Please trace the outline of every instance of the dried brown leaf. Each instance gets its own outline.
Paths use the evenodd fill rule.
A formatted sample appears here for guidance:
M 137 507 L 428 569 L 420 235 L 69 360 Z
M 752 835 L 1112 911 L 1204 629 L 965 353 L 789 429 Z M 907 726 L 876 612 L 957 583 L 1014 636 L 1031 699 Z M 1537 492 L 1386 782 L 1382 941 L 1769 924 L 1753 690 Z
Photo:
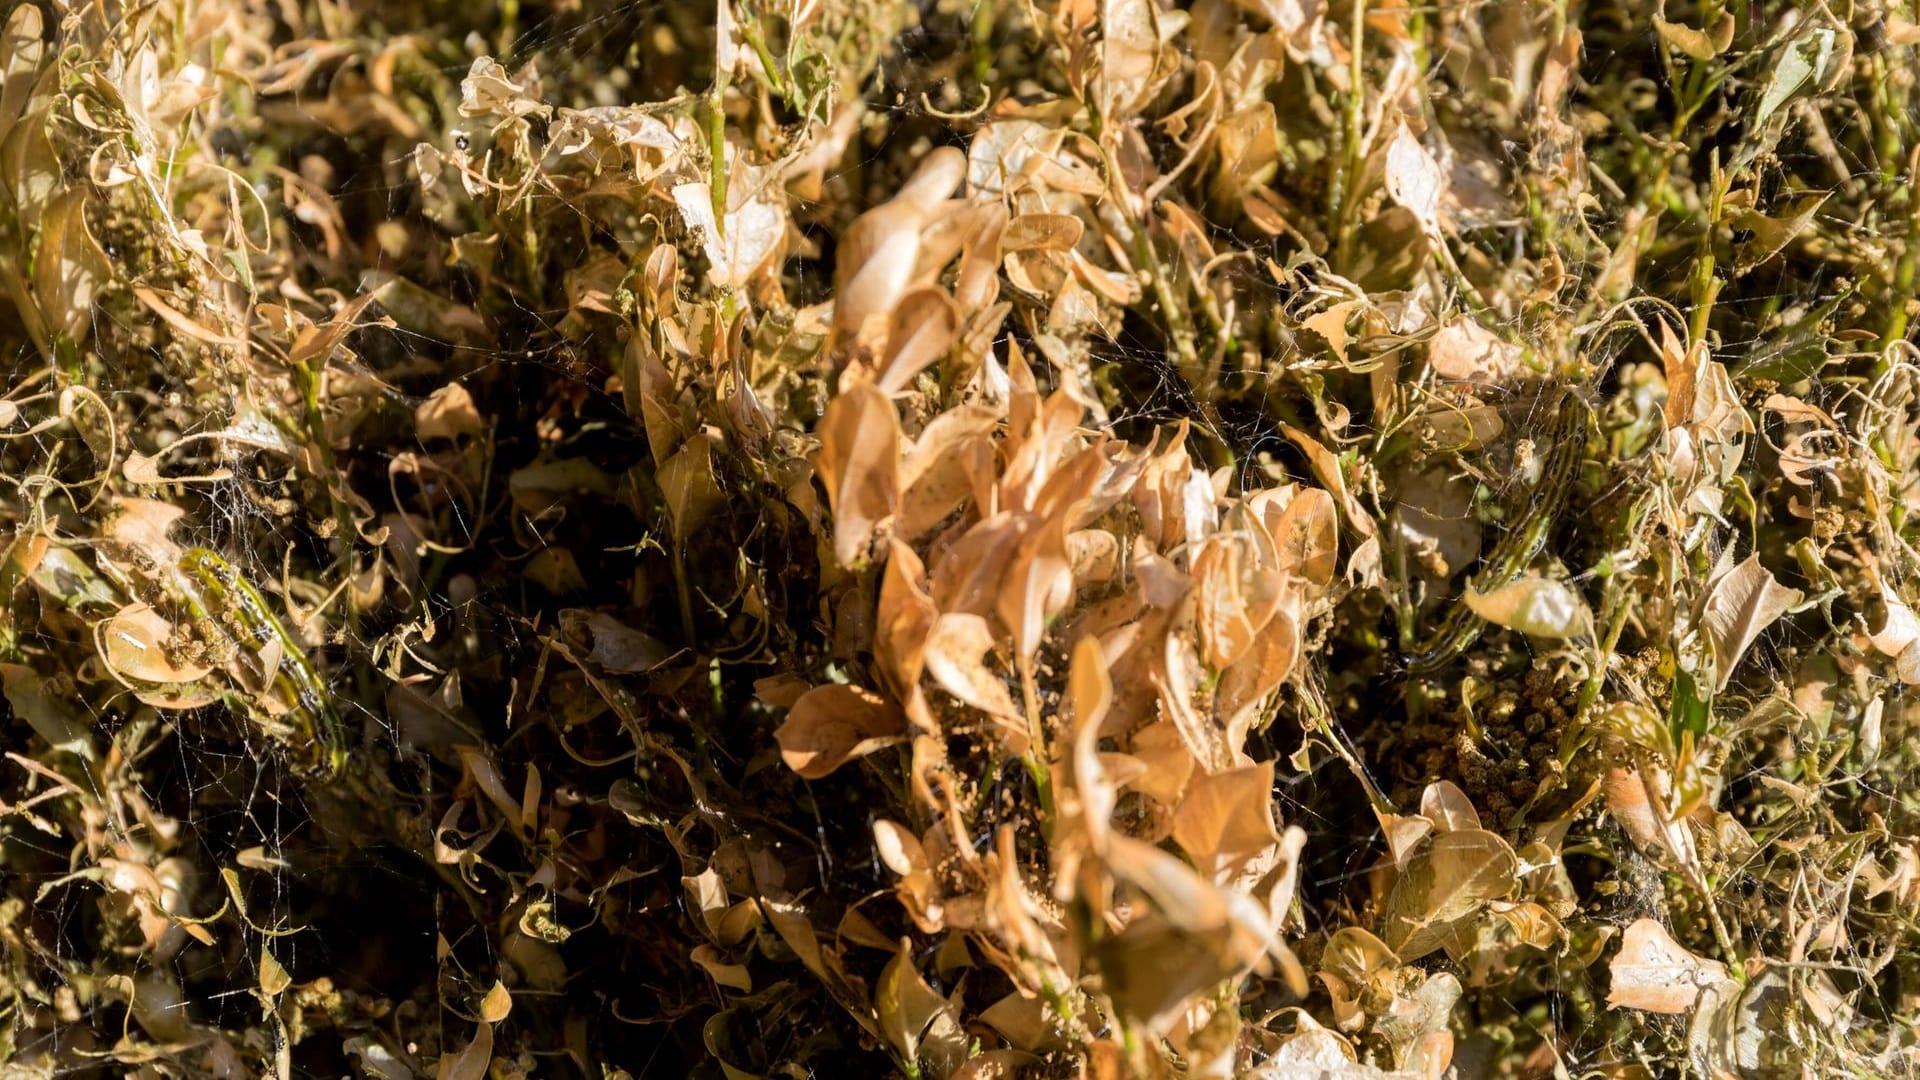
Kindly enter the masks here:
M 1524 372 L 1524 353 L 1521 348 L 1501 339 L 1472 318 L 1463 316 L 1441 327 L 1428 343 L 1428 361 L 1435 374 L 1446 379 L 1492 385 L 1505 385 Z
M 439 438 L 454 439 L 464 436 L 481 436 L 487 431 L 487 421 L 480 413 L 470 393 L 460 383 L 452 382 L 437 389 L 415 409 L 416 432 L 423 439 Z
M 1439 832 L 1481 829 L 1481 822 L 1477 811 L 1465 793 L 1451 781 L 1439 780 L 1427 785 L 1421 797 L 1420 814 L 1433 823 L 1434 829 Z
M 903 938 L 895 955 L 883 971 L 875 988 L 874 1006 L 882 1035 L 904 1061 L 916 1061 L 920 1057 L 922 1040 L 931 1034 L 937 1020 L 944 1017 L 952 1024 L 954 1018 L 951 1003 L 934 991 L 919 972 L 913 960 L 910 942 Z
M 827 493 L 834 520 L 834 555 L 842 566 L 853 566 L 862 559 L 877 529 L 890 520 L 898 503 L 901 436 L 898 417 L 891 401 L 876 386 L 858 381 L 833 397 L 819 425 L 820 448 L 813 461 Z
M 918 684 L 924 667 L 927 640 L 938 614 L 923 585 L 925 570 L 920 558 L 905 544 L 896 539 L 890 542 L 890 555 L 881 579 L 879 600 L 875 618 L 874 643 L 876 657 L 891 689 L 903 701 Z
M 1608 999 L 1609 1008 L 1626 1008 L 1680 1016 L 1691 1011 L 1702 990 L 1729 979 L 1723 963 L 1695 956 L 1671 937 L 1665 928 L 1651 918 L 1641 918 L 1628 927 L 1622 938 L 1620 948 L 1610 965 L 1612 984 Z
M 1404 122 L 1398 125 L 1387 150 L 1385 169 L 1387 191 L 1394 200 L 1411 212 L 1424 230 L 1436 237 L 1440 232 L 1440 201 L 1445 188 L 1445 179 L 1437 162 Z
M 1720 575 L 1710 584 L 1701 617 L 1701 629 L 1711 649 L 1714 660 L 1716 692 L 1725 689 L 1739 661 L 1759 634 L 1802 599 L 1801 591 L 1782 586 L 1760 562 L 1755 552 L 1734 568 Z
M 960 323 L 960 314 L 945 292 L 937 288 L 921 288 L 902 297 L 889 317 L 886 353 L 879 367 L 877 384 L 884 393 L 896 394 L 906 389 L 914 377 L 946 356 L 956 341 Z
M 715 475 L 714 452 L 717 444 L 715 439 L 703 433 L 692 437 L 657 470 L 656 480 L 664 497 L 676 542 L 684 545 L 716 511 L 726 504 L 726 496 Z
M 1464 922 L 1478 916 L 1488 902 L 1506 897 L 1515 888 L 1518 863 L 1511 846 L 1499 835 L 1474 828 L 1437 834 L 1403 869 L 1388 898 L 1382 920 L 1382 939 L 1405 961 L 1417 960 L 1448 943 Z
M 175 645 L 180 636 L 174 626 L 147 604 L 137 604 L 123 608 L 101 626 L 99 636 L 102 660 L 113 673 L 136 684 L 167 686 L 195 683 L 211 674 L 213 666 L 183 658 Z
M 748 993 L 752 991 L 752 979 L 745 965 L 726 961 L 723 954 L 713 945 L 704 943 L 694 947 L 690 952 L 689 958 L 709 975 L 717 985 Z
M 1529 575 L 1484 593 L 1468 588 L 1463 598 L 1470 610 L 1493 624 L 1536 637 L 1558 639 L 1574 637 L 1591 630 L 1592 616 L 1583 599 L 1564 583 L 1553 579 Z
M 775 735 L 785 763 L 804 779 L 814 780 L 826 776 L 845 763 L 904 740 L 906 729 L 905 719 L 897 708 L 872 692 L 854 686 L 830 685 L 815 688 L 797 700 Z
M 1202 872 L 1220 882 L 1236 865 L 1263 852 L 1279 842 L 1280 835 L 1275 826 L 1272 813 L 1273 761 L 1198 776 L 1189 784 L 1174 816 L 1173 837 Z
M 971 613 L 948 613 L 937 617 L 926 640 L 924 655 L 926 670 L 940 687 L 964 703 L 998 720 L 1018 720 L 1020 715 L 1003 676 L 989 669 L 985 660 L 996 644 L 988 619 Z

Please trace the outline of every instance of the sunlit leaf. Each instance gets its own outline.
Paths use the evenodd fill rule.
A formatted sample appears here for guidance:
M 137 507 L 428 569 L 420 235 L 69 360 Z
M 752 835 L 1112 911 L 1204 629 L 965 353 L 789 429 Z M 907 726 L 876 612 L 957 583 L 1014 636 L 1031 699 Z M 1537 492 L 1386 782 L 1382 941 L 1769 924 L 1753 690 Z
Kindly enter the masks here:
M 1730 44 L 1735 30 L 1736 22 L 1731 12 L 1721 11 L 1711 26 L 1703 30 L 1679 23 L 1669 21 L 1657 14 L 1653 18 L 1654 27 L 1667 44 L 1696 61 L 1708 61 L 1726 50 Z
M 963 702 L 994 717 L 1013 720 L 1019 716 L 1004 678 L 987 667 L 986 658 L 995 645 L 995 638 L 986 618 L 966 613 L 951 613 L 937 617 L 926 640 L 924 657 L 927 671 L 942 688 Z
M 847 685 L 830 685 L 815 688 L 796 701 L 782 725 L 774 732 L 786 764 L 804 778 L 811 780 L 824 777 L 845 763 L 904 740 L 906 722 L 898 709 L 870 691 Z
M 918 1059 L 922 1040 L 939 1016 L 950 1016 L 951 1005 L 929 986 L 916 967 L 909 943 L 903 939 L 896 954 L 883 971 L 876 986 L 874 1004 L 882 1034 L 902 1059 L 910 1062 Z
M 1612 984 L 1608 999 L 1609 1008 L 1627 1008 L 1666 1014 L 1685 1014 L 1691 1011 L 1702 989 L 1728 979 L 1724 963 L 1697 957 L 1674 940 L 1661 924 L 1647 917 L 1631 923 L 1621 938 L 1620 948 L 1610 965 Z
M 1421 795 L 1420 814 L 1433 823 L 1435 831 L 1444 832 L 1479 829 L 1481 825 L 1479 814 L 1464 792 L 1450 780 L 1440 780 L 1428 784 Z
M 1466 829 L 1437 834 L 1402 870 L 1388 898 L 1382 925 L 1382 939 L 1404 960 L 1413 961 L 1441 947 L 1462 921 L 1475 918 L 1489 901 L 1506 897 L 1515 888 L 1518 863 L 1512 849 L 1499 835 L 1480 830 Z
M 481 1018 L 488 1023 L 497 1024 L 505 1020 L 511 1011 L 513 1001 L 510 993 L 502 982 L 497 979 L 482 1000 L 480 1010 Z
M 213 665 L 182 660 L 175 644 L 177 632 L 172 624 L 147 605 L 134 605 L 123 609 L 101 627 L 99 635 L 103 659 L 112 671 L 128 679 L 143 683 L 166 685 L 197 682 L 212 673 Z
M 1450 322 L 1438 330 L 1428 344 L 1428 362 L 1436 374 L 1448 379 L 1502 386 L 1524 372 L 1524 354 L 1520 347 L 1503 340 L 1472 318 L 1461 318 Z
M 842 565 L 851 566 L 863 556 L 875 531 L 891 517 L 898 503 L 900 456 L 900 429 L 894 406 L 878 388 L 866 383 L 856 383 L 834 397 L 819 425 L 820 449 L 814 460 L 834 515 L 834 555 Z
M 1561 639 L 1577 636 L 1591 629 L 1591 614 L 1583 600 L 1566 585 L 1554 579 L 1526 576 L 1484 594 L 1468 589 L 1464 598 L 1467 605 L 1474 613 L 1494 624 L 1540 638 Z
M 1386 157 L 1386 187 L 1393 199 L 1408 210 L 1428 233 L 1437 235 L 1440 229 L 1439 216 L 1441 196 L 1446 185 L 1438 164 L 1409 128 L 1403 123 L 1397 127 L 1389 145 Z
M 1281 840 L 1272 816 L 1273 762 L 1269 762 L 1198 776 L 1189 785 L 1175 813 L 1172 835 L 1199 868 L 1217 877 L 1231 865 L 1266 850 Z
M 950 299 L 940 289 L 928 288 L 914 291 L 901 299 L 890 316 L 886 352 L 881 363 L 877 384 L 883 392 L 895 393 L 904 389 L 918 373 L 936 363 L 948 353 L 956 339 L 960 316 Z

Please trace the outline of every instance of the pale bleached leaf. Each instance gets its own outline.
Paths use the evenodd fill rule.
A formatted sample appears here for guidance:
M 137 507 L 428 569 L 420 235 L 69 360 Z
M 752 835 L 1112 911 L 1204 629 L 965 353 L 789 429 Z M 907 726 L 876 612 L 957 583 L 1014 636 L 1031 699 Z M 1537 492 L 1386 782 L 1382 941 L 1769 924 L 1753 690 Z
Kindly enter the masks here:
M 1565 584 L 1549 578 L 1526 576 L 1485 593 L 1468 590 L 1464 597 L 1465 603 L 1476 614 L 1494 624 L 1536 637 L 1558 639 L 1574 637 L 1590 629 L 1591 615 L 1584 601 Z
M 1703 609 L 1701 627 L 1711 648 L 1715 663 L 1716 692 L 1725 689 L 1738 662 L 1759 634 L 1803 599 L 1799 590 L 1782 586 L 1762 564 L 1756 552 L 1712 583 Z
M 1386 154 L 1386 187 L 1392 199 L 1408 210 L 1429 234 L 1438 234 L 1440 230 L 1439 215 L 1441 198 L 1445 184 L 1440 166 L 1408 127 L 1403 122 L 1397 128 Z

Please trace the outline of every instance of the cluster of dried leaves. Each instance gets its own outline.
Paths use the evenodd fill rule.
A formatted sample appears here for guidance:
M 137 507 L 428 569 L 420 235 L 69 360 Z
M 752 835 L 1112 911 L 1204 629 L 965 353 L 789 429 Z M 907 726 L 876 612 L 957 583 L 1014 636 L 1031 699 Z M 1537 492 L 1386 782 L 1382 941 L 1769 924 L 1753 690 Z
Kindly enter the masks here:
M 510 4 L 44 0 L 12 6 L 0 32 L 0 666 L 9 743 L 0 775 L 0 1057 L 11 1074 L 490 1076 L 1369 1077 L 1902 1075 L 1920 1066 L 1920 713 L 1920 496 L 1916 13 L 1894 2 L 1382 4 L 1287 0 Z

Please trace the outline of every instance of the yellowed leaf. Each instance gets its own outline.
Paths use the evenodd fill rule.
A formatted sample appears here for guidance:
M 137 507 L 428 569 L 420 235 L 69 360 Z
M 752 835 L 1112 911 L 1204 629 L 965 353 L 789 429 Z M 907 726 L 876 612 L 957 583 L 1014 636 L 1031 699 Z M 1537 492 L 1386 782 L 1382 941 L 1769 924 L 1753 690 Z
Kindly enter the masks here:
M 752 991 L 752 980 L 746 967 L 741 964 L 727 962 L 719 949 L 712 945 L 703 943 L 694 947 L 690 953 L 690 959 L 708 973 L 717 985 L 747 993 Z
M 277 997 L 292 985 L 292 977 L 264 943 L 260 950 L 257 982 L 261 993 L 270 999 Z
M 497 1024 L 505 1020 L 511 1011 L 512 1005 L 512 996 L 503 983 L 497 979 L 481 1002 L 480 1013 L 482 1019 L 489 1023 Z

